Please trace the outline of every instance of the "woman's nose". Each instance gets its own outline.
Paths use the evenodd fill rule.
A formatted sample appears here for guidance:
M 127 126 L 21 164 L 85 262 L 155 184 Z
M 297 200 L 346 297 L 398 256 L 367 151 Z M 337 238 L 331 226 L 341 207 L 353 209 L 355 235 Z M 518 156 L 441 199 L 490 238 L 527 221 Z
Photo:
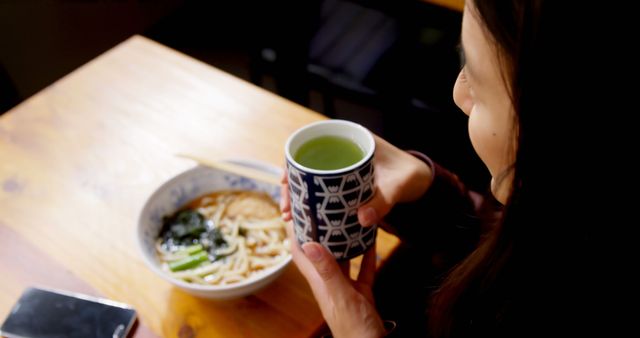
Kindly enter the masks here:
M 455 103 L 466 115 L 470 114 L 473 103 L 469 90 L 468 86 L 463 78 L 464 76 L 462 71 L 460 71 L 453 88 L 453 98 Z

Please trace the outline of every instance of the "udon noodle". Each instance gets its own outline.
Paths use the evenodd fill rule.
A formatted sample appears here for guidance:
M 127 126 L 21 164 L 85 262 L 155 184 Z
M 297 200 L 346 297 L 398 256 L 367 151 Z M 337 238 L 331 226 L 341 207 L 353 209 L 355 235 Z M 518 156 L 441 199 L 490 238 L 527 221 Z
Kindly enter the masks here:
M 159 258 L 162 264 L 162 269 L 174 277 L 188 282 L 207 285 L 223 285 L 237 283 L 249 278 L 285 260 L 289 255 L 289 246 L 285 231 L 285 224 L 281 219 L 278 206 L 267 194 L 253 191 L 222 191 L 203 196 L 188 204 L 187 207 L 172 216 L 165 218 L 165 224 L 156 245 Z

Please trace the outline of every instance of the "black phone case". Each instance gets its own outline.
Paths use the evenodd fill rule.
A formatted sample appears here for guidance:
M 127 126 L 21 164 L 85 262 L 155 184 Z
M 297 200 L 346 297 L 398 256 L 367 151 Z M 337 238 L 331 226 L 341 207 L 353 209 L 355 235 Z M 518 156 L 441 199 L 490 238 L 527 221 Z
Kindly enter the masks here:
M 0 335 L 10 338 L 56 338 L 60 337 L 77 338 L 122 338 L 128 335 L 136 319 L 136 311 L 128 305 L 85 295 L 55 290 L 31 287 L 25 290 L 0 328 Z

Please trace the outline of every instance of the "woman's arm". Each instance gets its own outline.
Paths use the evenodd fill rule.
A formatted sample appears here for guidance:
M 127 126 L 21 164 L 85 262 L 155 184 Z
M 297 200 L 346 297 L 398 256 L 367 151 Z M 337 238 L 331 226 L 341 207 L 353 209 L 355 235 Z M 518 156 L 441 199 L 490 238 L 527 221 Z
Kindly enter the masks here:
M 466 188 L 465 184 L 454 174 L 432 161 L 427 155 L 414 151 L 408 152 L 430 167 L 432 175 L 432 180 L 427 191 L 419 198 L 414 201 L 396 204 L 391 211 L 384 219 L 381 226 L 386 230 L 395 234 L 408 244 L 445 255 L 448 260 L 457 261 L 463 257 L 475 247 L 482 232 L 481 226 L 483 219 L 480 215 L 481 208 L 485 202 L 483 196 Z

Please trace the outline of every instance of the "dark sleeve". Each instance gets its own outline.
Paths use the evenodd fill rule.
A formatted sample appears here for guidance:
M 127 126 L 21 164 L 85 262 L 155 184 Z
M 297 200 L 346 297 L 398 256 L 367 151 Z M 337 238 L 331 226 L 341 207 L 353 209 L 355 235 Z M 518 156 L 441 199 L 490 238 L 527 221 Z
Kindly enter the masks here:
M 412 246 L 427 250 L 434 253 L 443 253 L 447 261 L 452 260 L 456 261 L 465 256 L 476 247 L 481 235 L 481 219 L 479 211 L 484 202 L 482 195 L 467 189 L 457 176 L 435 163 L 427 156 L 419 152 L 408 151 L 413 155 L 420 159 L 430 166 L 434 174 L 434 180 L 426 193 L 419 200 L 409 203 L 404 203 L 396 205 L 385 219 L 384 229 L 396 234 L 402 241 Z

